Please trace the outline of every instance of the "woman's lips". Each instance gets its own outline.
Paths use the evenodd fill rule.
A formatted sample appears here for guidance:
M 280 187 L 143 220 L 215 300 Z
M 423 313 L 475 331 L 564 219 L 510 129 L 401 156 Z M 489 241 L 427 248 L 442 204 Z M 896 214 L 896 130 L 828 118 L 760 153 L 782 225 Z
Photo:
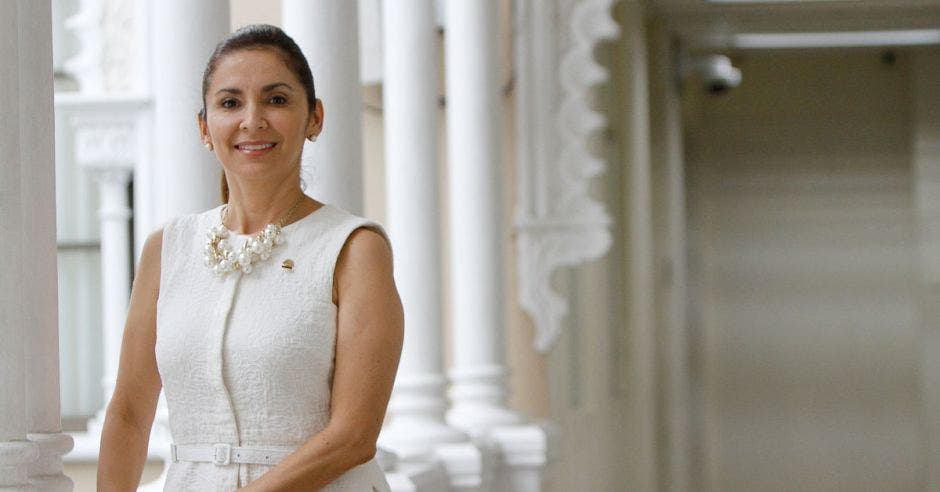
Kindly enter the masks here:
M 270 142 L 245 142 L 235 145 L 236 149 L 241 153 L 252 156 L 261 155 L 271 151 L 276 145 L 276 143 Z

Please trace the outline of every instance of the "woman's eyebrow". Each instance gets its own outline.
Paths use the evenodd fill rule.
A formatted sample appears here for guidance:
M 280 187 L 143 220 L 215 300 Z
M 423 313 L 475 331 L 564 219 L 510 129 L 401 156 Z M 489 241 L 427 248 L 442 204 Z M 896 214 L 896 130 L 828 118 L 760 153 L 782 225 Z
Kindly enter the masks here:
M 268 92 L 280 87 L 283 87 L 293 92 L 293 87 L 285 82 L 276 82 L 271 84 L 265 85 L 262 89 L 263 92 Z
M 275 89 L 283 87 L 290 91 L 294 90 L 292 86 L 285 82 L 275 82 L 270 84 L 269 84 L 262 87 L 262 92 L 269 92 Z M 236 88 L 223 88 L 218 90 L 216 94 L 224 93 L 228 93 L 238 95 L 242 94 L 244 92 L 240 89 Z

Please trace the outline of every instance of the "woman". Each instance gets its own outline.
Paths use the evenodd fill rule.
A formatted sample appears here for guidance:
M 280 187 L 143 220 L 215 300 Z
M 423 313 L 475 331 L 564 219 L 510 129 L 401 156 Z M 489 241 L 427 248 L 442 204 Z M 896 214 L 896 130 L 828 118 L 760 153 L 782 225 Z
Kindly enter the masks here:
M 315 140 L 323 125 L 323 106 L 316 97 L 309 66 L 294 41 L 275 26 L 257 25 L 240 29 L 221 42 L 209 60 L 203 79 L 203 108 L 197 118 L 204 145 L 215 154 L 223 167 L 222 206 L 204 213 L 177 218 L 147 238 L 133 288 L 115 390 L 105 418 L 98 472 L 99 490 L 135 490 L 140 479 L 160 387 L 166 391 L 173 445 L 166 490 L 335 490 L 364 491 L 389 489 L 373 456 L 402 347 L 402 309 L 392 275 L 392 258 L 387 239 L 379 225 L 306 197 L 301 190 L 300 163 L 304 139 Z

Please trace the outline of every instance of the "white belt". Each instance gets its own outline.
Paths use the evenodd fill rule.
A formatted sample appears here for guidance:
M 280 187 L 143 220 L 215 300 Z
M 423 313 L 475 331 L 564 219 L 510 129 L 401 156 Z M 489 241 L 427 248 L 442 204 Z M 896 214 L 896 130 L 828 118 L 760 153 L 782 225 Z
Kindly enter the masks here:
M 286 447 L 279 448 L 275 447 L 247 447 L 233 446 L 223 443 L 211 445 L 181 445 L 171 444 L 171 460 L 175 463 L 180 461 L 199 462 L 206 462 L 221 466 L 232 464 L 251 464 L 276 465 L 294 450 Z

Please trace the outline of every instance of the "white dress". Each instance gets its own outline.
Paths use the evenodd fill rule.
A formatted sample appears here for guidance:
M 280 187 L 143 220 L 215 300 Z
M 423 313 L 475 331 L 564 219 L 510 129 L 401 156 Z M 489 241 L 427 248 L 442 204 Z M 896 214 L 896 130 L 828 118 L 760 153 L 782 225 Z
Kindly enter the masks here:
M 353 230 L 364 226 L 385 234 L 379 225 L 328 205 L 283 228 L 284 242 L 273 249 L 271 258 L 257 265 L 250 274 L 232 273 L 219 279 L 202 263 L 208 228 L 219 223 L 221 207 L 199 214 L 179 217 L 164 226 L 157 318 L 156 358 L 168 406 L 170 427 L 174 443 L 211 446 L 217 443 L 293 450 L 323 429 L 329 420 L 337 309 L 332 302 L 333 274 L 339 252 Z M 181 461 L 171 464 L 165 487 L 167 491 L 231 491 L 260 477 L 273 466 L 254 464 L 221 464 Z M 347 472 L 322 491 L 389 491 L 382 469 L 374 459 Z M 248 236 L 233 235 L 230 240 L 237 251 Z M 282 268 L 282 261 L 292 259 L 293 269 Z

